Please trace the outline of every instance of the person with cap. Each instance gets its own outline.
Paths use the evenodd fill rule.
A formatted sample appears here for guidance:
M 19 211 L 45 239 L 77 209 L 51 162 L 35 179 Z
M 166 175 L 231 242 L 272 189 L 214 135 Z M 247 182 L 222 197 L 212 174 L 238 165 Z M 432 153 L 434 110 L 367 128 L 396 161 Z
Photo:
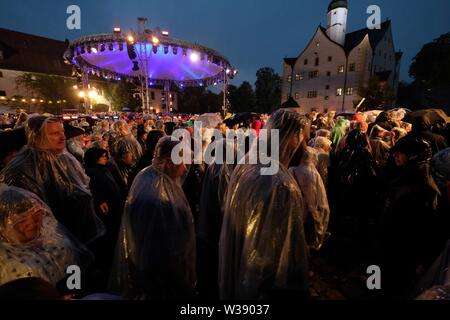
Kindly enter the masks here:
M 266 126 L 268 132 L 267 139 L 268 149 L 278 145 L 279 158 L 275 160 L 276 155 L 272 155 L 272 160 L 277 162 L 279 170 L 272 175 L 262 175 L 261 170 L 267 169 L 268 164 L 239 164 L 234 170 L 229 183 L 219 244 L 219 282 L 220 298 L 227 300 L 231 299 L 250 300 L 262 299 L 305 298 L 308 294 L 308 269 L 307 248 L 303 226 L 303 218 L 305 214 L 300 188 L 288 169 L 291 160 L 301 152 L 307 140 L 309 121 L 297 113 L 281 109 L 272 114 Z M 258 144 L 254 144 L 247 155 L 253 152 L 257 153 Z M 271 130 L 278 130 L 279 136 L 273 136 Z
M 28 143 L 12 160 L 3 170 L 0 174 L 0 182 L 28 190 L 39 196 L 51 209 L 57 220 L 82 242 L 86 244 L 92 242 L 103 234 L 104 226 L 95 213 L 92 195 L 89 189 L 89 180 L 80 164 L 71 154 L 67 152 L 65 146 L 66 138 L 63 125 L 59 119 L 43 116 L 35 116 L 28 120 L 25 127 Z
M 403 138 L 391 149 L 399 174 L 389 182 L 388 190 L 380 227 L 381 232 L 382 266 L 384 273 L 384 289 L 387 295 L 392 298 L 405 298 L 415 281 L 432 262 L 441 249 L 436 244 L 437 219 L 436 210 L 440 192 L 434 180 L 430 174 L 430 161 L 432 157 L 432 149 L 429 142 L 423 139 L 408 137 Z
M 171 160 L 172 151 L 179 145 L 181 141 L 173 141 L 171 137 L 164 137 L 158 141 L 152 165 L 139 173 L 134 182 L 127 200 L 117 243 L 115 259 L 110 281 L 111 291 L 120 294 L 127 299 L 152 300 L 193 299 L 196 295 L 195 289 L 196 281 L 196 249 L 194 223 L 189 204 L 181 188 L 180 179 L 186 172 L 186 166 L 182 163 L 176 164 Z

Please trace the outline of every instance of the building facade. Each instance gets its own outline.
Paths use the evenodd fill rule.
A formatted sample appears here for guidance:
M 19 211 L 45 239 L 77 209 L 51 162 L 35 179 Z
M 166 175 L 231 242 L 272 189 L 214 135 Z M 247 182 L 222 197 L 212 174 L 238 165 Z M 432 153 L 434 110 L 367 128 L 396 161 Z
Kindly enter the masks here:
M 287 101 L 291 96 L 300 106 L 301 112 L 309 112 L 313 110 L 320 112 L 332 111 L 347 112 L 353 112 L 362 99 L 358 94 L 359 87 L 366 86 L 370 77 L 376 74 L 382 83 L 388 85 L 397 93 L 401 59 L 402 53 L 395 51 L 391 24 L 389 20 L 381 24 L 379 29 L 362 29 L 347 34 L 347 27 L 348 5 L 346 0 L 334 0 L 329 4 L 327 18 L 327 28 L 318 26 L 314 35 L 304 50 L 296 58 L 285 58 L 283 64 L 282 102 Z

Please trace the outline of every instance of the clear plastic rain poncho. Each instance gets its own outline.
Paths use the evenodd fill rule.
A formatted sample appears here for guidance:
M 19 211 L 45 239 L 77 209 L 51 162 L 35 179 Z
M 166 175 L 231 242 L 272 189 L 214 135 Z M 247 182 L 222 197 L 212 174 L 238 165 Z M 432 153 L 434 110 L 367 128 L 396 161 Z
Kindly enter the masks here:
M 373 155 L 374 155 L 375 159 L 379 164 L 383 166 L 387 164 L 390 152 L 390 145 L 383 140 L 383 136 L 389 136 L 389 131 L 388 131 L 377 125 L 374 125 L 371 131 L 370 136 L 370 143 Z
M 122 157 L 118 153 L 123 150 L 125 145 L 127 150 L 131 152 L 133 160 L 133 166 L 135 166 L 139 161 L 143 154 L 142 148 L 139 143 L 133 135 L 129 132 L 128 125 L 125 121 L 120 120 L 113 124 L 114 134 L 112 138 L 112 142 L 110 144 L 112 148 L 111 149 L 113 156 L 120 159 Z
M 67 268 L 72 265 L 82 267 L 92 259 L 89 251 L 69 234 L 55 219 L 49 207 L 44 204 L 37 196 L 25 190 L 0 184 L 0 285 L 20 278 L 35 277 L 41 278 L 54 285 L 67 276 Z
M 38 115 L 28 120 L 25 127 L 29 144 L 23 148 L 0 174 L 0 181 L 8 185 L 19 187 L 32 192 L 40 197 L 51 209 L 56 219 L 66 227 L 77 239 L 86 244 L 101 236 L 104 232 L 104 227 L 101 221 L 96 215 L 92 196 L 89 187 L 89 180 L 80 163 L 69 153 L 65 150 L 57 155 L 49 150 L 50 144 L 47 135 L 47 122 L 60 122 L 56 119 Z
M 261 164 L 244 164 L 235 168 L 229 185 L 219 246 L 219 278 L 220 298 L 225 299 L 262 299 L 273 298 L 288 292 L 297 295 L 305 295 L 307 290 L 307 248 L 304 235 L 303 222 L 304 209 L 301 192 L 294 178 L 288 171 L 288 165 L 304 141 L 308 123 L 307 119 L 294 112 L 279 110 L 273 114 L 267 124 L 266 129 L 279 129 L 279 171 L 274 175 L 261 175 L 261 168 L 268 166 Z M 269 146 L 277 141 L 268 135 Z M 254 144 L 249 152 L 256 152 Z
M 203 180 L 203 184 L 200 202 L 200 212 L 197 231 L 197 234 L 200 239 L 211 245 L 218 245 L 222 222 L 224 206 L 223 206 L 226 198 L 228 186 L 235 166 L 227 163 L 219 164 L 214 161 L 214 163 L 210 164 L 206 172 Z M 223 139 L 218 141 L 215 147 L 215 151 L 221 148 L 224 152 L 227 148 L 233 151 L 236 156 L 236 150 L 234 141 Z M 222 160 L 226 160 L 225 155 L 223 151 L 224 159 Z
M 318 154 L 313 148 L 307 147 L 307 149 L 303 156 L 299 166 L 291 169 L 299 185 L 302 192 L 305 205 L 306 217 L 304 217 L 305 227 L 307 235 L 307 241 L 310 247 L 316 250 L 320 249 L 325 239 L 329 236 L 328 227 L 330 212 L 326 191 L 321 177 L 316 168 L 318 161 Z M 312 225 L 309 224 L 311 220 Z
M 191 298 L 194 294 L 196 279 L 195 267 L 196 254 L 194 223 L 189 204 L 184 194 L 180 184 L 176 182 L 165 173 L 165 165 L 170 159 L 171 151 L 177 142 L 173 142 L 169 136 L 161 139 L 156 148 L 152 166 L 148 167 L 139 173 L 132 186 L 126 203 L 120 232 L 116 248 L 115 262 L 112 269 L 110 286 L 112 291 L 120 294 L 127 299 L 164 299 Z

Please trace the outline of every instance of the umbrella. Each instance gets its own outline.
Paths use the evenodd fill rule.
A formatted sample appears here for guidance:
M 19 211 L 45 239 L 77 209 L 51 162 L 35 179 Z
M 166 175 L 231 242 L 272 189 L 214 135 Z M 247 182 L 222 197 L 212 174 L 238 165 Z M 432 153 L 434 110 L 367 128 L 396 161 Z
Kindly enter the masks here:
M 218 124 L 219 124 L 223 121 L 222 120 L 216 113 L 206 113 L 208 114 L 204 114 L 200 115 L 196 121 L 201 121 L 203 127 L 216 128 Z
M 233 127 L 234 125 L 244 123 L 248 121 L 253 119 L 255 117 L 259 117 L 259 114 L 255 113 L 247 112 L 243 112 L 245 113 L 239 113 L 234 115 L 233 117 L 226 120 L 223 122 L 229 127 Z
M 416 119 L 423 118 L 421 117 L 427 116 L 433 126 L 437 123 L 449 123 L 450 121 L 450 117 L 441 109 L 423 109 L 425 110 L 420 110 L 407 114 L 403 120 L 404 122 L 413 123 L 414 123 Z

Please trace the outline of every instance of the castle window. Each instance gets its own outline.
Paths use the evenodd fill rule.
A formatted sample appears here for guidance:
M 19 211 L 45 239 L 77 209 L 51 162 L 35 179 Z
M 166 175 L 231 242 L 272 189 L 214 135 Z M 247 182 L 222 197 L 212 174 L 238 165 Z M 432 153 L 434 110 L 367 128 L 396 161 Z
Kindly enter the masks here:
M 318 56 L 315 60 L 315 66 L 319 66 L 319 59 Z
M 342 65 L 338 67 L 338 73 L 344 73 L 344 66 Z
M 327 73 L 328 78 L 329 77 L 331 76 L 331 72 L 329 70 Z
M 0 96 L 2 97 L 6 97 L 6 91 L 0 90 Z
M 3 74 L 0 70 L 0 78 L 3 78 Z
M 305 59 L 304 61 L 304 65 L 307 65 L 308 63 L 308 59 Z
M 295 94 L 295 98 L 296 100 L 300 99 L 300 93 L 296 92 Z
M 320 42 L 317 42 L 316 45 L 316 47 L 319 47 L 320 46 Z
M 329 56 L 328 59 L 329 62 L 333 61 L 332 60 L 332 56 Z
M 354 72 L 356 69 L 356 64 L 355 63 L 351 63 L 349 66 L 349 72 Z
M 329 96 L 325 96 L 324 100 L 325 98 L 325 100 L 329 100 Z
M 330 85 L 326 85 L 325 89 L 328 90 L 330 89 Z
M 314 91 L 308 91 L 307 97 L 310 98 L 316 98 L 317 96 L 317 90 L 312 90 Z
M 347 88 L 347 90 L 346 94 L 349 95 L 353 95 L 353 89 L 354 88 L 351 87 Z
M 298 81 L 305 79 L 304 78 L 304 77 L 303 73 L 299 73 L 301 74 L 296 74 L 295 76 L 295 80 Z
M 343 88 L 337 88 L 336 92 L 336 96 L 342 96 L 343 94 Z
M 292 81 L 292 76 L 291 75 L 287 77 L 287 81 L 290 82 Z
M 155 92 L 153 91 L 151 91 L 151 100 L 155 100 Z
M 310 71 L 309 74 L 309 79 L 317 78 L 318 76 L 318 71 Z

